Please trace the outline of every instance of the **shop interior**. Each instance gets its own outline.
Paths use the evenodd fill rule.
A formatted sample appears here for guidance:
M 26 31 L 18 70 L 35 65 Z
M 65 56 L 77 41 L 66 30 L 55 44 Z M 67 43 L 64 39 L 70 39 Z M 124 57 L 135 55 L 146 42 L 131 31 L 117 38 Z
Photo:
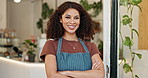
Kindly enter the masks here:
M 113 8 L 110 7 L 113 5 L 108 5 L 111 9 L 104 8 L 106 2 L 102 0 L 0 0 L 0 37 L 0 78 L 46 78 L 45 68 L 44 63 L 40 58 L 40 54 L 45 43 L 47 41 L 46 36 L 46 29 L 48 20 L 50 16 L 59 5 L 66 1 L 72 1 L 80 3 L 87 11 L 90 14 L 93 21 L 93 26 L 95 34 L 94 35 L 94 39 L 90 41 L 95 43 L 101 53 L 101 57 L 104 62 L 106 73 L 107 69 L 106 67 L 108 60 L 113 59 L 109 57 L 110 52 L 105 52 L 109 50 L 111 45 L 108 47 L 105 46 L 111 43 L 106 44 L 106 39 L 108 36 L 104 33 L 109 33 L 110 35 L 111 28 L 107 28 L 107 19 L 105 15 L 105 9 L 109 11 Z M 146 74 L 148 61 L 146 61 L 148 53 L 148 38 L 147 31 L 148 29 L 147 24 L 147 20 L 148 16 L 146 15 L 148 11 L 147 7 L 148 1 L 144 1 L 139 0 L 134 4 L 122 4 L 122 0 L 117 3 L 118 7 L 117 13 L 118 17 L 118 27 L 116 32 L 118 33 L 117 38 L 117 57 L 116 62 L 117 60 L 117 66 L 115 70 L 117 70 L 117 78 L 144 78 L 148 77 L 148 74 Z M 106 78 L 110 78 L 112 77 L 106 76 Z M 132 8 L 128 5 L 133 6 Z M 107 39 L 113 38 L 109 36 L 110 38 Z M 106 32 L 106 30 L 110 30 L 108 31 Z M 95 5 L 92 7 L 90 6 Z M 108 73 L 111 74 L 111 72 Z M 110 0 L 105 0 L 108 1 Z

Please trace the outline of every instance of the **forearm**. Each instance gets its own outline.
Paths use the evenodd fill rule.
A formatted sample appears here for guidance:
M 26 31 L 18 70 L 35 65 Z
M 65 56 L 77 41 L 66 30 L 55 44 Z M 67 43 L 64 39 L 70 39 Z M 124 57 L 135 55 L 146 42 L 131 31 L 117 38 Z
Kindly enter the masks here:
M 47 78 L 71 78 L 65 75 L 63 75 L 58 72 L 57 73 L 57 69 L 56 64 L 57 66 L 56 61 L 56 57 L 53 55 L 50 54 L 46 55 L 45 61 L 45 65 Z
M 52 74 L 48 75 L 47 74 L 47 78 L 72 78 L 65 75 L 63 75 L 57 72 L 57 73 Z
M 98 70 L 89 70 L 85 71 L 64 71 L 64 73 L 62 73 L 62 74 L 73 77 L 74 78 L 104 78 L 104 71 Z

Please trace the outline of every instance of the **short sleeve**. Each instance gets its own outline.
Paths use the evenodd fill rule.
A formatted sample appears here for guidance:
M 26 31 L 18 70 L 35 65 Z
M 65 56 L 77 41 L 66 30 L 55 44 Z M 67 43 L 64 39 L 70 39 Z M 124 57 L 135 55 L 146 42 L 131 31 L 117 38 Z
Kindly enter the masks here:
M 44 46 L 40 55 L 40 58 L 44 61 L 45 60 L 45 56 L 48 54 L 52 54 L 55 55 L 56 53 L 56 51 L 53 44 L 54 43 L 53 40 L 50 40 L 46 41 L 46 42 Z
M 97 54 L 101 54 L 100 53 L 96 45 L 92 42 L 91 43 L 91 56 L 92 56 L 97 53 Z

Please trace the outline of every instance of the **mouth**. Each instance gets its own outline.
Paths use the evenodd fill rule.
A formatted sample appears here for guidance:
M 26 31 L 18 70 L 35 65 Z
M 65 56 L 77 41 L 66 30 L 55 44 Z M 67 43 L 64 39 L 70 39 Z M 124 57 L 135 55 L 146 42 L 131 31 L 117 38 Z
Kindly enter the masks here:
M 69 25 L 68 28 L 72 30 L 77 26 L 71 25 Z

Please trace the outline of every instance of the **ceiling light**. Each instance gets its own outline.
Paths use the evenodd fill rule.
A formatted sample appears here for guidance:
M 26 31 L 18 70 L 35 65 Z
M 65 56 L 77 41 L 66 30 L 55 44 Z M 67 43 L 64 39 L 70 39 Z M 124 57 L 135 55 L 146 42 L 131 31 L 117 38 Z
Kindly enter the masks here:
M 14 0 L 14 2 L 18 3 L 22 0 Z

